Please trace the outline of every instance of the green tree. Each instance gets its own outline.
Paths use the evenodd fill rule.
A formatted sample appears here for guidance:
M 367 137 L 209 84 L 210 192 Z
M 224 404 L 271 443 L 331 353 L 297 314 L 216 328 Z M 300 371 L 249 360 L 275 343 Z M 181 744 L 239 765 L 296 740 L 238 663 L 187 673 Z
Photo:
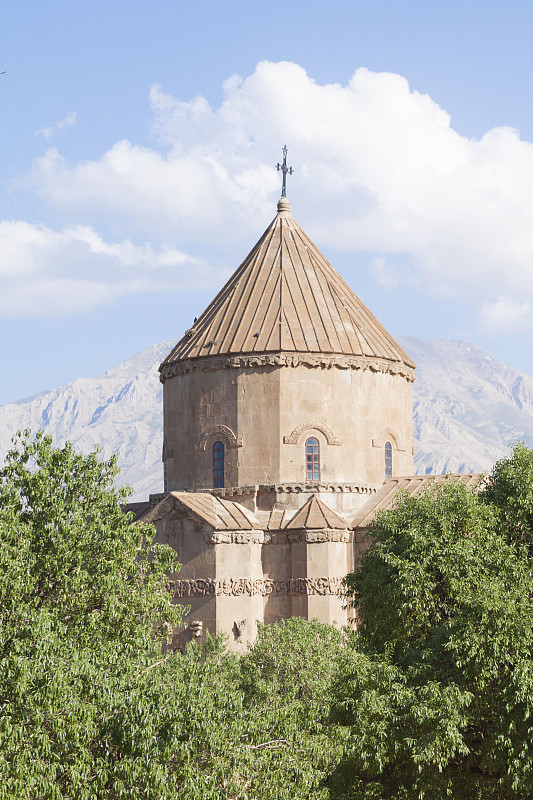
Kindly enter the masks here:
M 533 581 L 527 543 L 522 543 L 526 503 L 518 509 L 512 498 L 529 496 L 531 453 L 519 447 L 505 464 L 497 464 L 485 494 L 470 493 L 451 481 L 416 498 L 404 495 L 393 510 L 380 514 L 371 527 L 372 544 L 362 558 L 360 568 L 347 577 L 347 589 L 362 619 L 356 648 L 346 650 L 336 686 L 337 718 L 349 728 L 349 741 L 333 782 L 336 796 L 355 798 L 506 798 L 525 798 L 533 793 L 533 660 Z
M 346 732 L 344 728 L 331 722 L 332 693 L 331 689 L 334 677 L 338 674 L 340 658 L 349 637 L 348 633 L 314 620 L 309 622 L 299 618 L 292 618 L 274 625 L 260 626 L 257 640 L 240 662 L 242 691 L 249 719 L 252 748 L 249 752 L 252 757 L 250 777 L 255 776 L 251 784 L 251 797 L 267 800 L 293 800 L 297 798 L 328 798 L 327 779 L 341 757 Z
M 325 800 L 329 796 L 325 781 L 341 756 L 346 729 L 329 723 L 331 704 L 330 689 L 344 641 L 343 633 L 329 626 L 296 618 L 274 625 L 260 627 L 257 640 L 245 655 L 239 657 L 226 651 L 221 639 L 208 639 L 205 645 L 188 647 L 183 655 L 172 657 L 143 677 L 142 702 L 138 712 L 134 704 L 126 703 L 105 737 L 115 762 L 120 756 L 132 759 L 134 752 L 142 752 L 159 765 L 165 793 L 161 797 L 178 797 L 182 800 L 304 800 Z M 146 786 L 141 761 L 134 760 L 139 769 L 135 776 L 136 785 Z
M 480 495 L 482 500 L 497 508 L 499 515 L 499 529 L 509 542 L 519 545 L 527 544 L 529 555 L 533 556 L 533 450 L 526 447 L 524 443 L 520 442 L 513 447 L 510 457 L 497 462 Z
M 144 789 L 144 783 L 157 787 L 157 769 L 145 761 L 146 747 L 125 758 L 124 750 L 110 758 L 112 747 L 104 732 L 112 730 L 115 742 L 121 735 L 116 726 L 122 710 L 135 704 L 142 714 L 144 699 L 140 690 L 152 671 L 149 666 L 161 656 L 161 647 L 171 625 L 180 624 L 181 608 L 173 605 L 165 585 L 167 569 L 175 569 L 173 550 L 152 545 L 153 529 L 130 525 L 120 506 L 126 493 L 113 489 L 112 482 L 117 470 L 115 461 L 102 462 L 96 453 L 86 456 L 76 454 L 70 444 L 54 450 L 49 437 L 39 434 L 32 440 L 27 432 L 19 436 L 0 473 L 0 798 L 164 797 Z M 137 788 L 135 775 L 142 770 L 143 779 Z
M 379 515 L 370 532 L 373 541 L 357 571 L 346 578 L 348 595 L 358 608 L 362 624 L 356 636 L 300 618 L 259 628 L 257 640 L 241 658 L 227 652 L 219 638 L 180 654 L 163 653 L 170 626 L 180 624 L 183 609 L 171 603 L 165 576 L 176 569 L 174 550 L 153 545 L 153 528 L 130 524 L 121 507 L 125 494 L 112 488 L 116 463 L 76 454 L 70 445 L 54 450 L 48 437 L 21 435 L 0 476 L 0 800 L 75 798 L 166 800 L 288 800 L 445 798 L 512 800 L 533 795 L 533 602 L 531 502 L 532 453 L 522 446 L 497 466 L 483 489 L 473 495 L 452 481 L 417 498 L 403 496 L 393 511 Z
M 173 605 L 165 587 L 167 570 L 176 571 L 174 551 L 153 545 L 153 529 L 131 524 L 120 507 L 125 494 L 112 488 L 116 462 L 103 463 L 96 453 L 81 457 L 70 445 L 54 450 L 48 437 L 20 435 L 0 475 L 0 800 L 112 799 L 179 800 L 286 800 L 328 797 L 324 781 L 340 758 L 345 728 L 330 725 L 331 687 L 345 635 L 327 625 L 297 619 L 259 629 L 258 640 L 241 659 L 225 650 L 222 640 L 209 638 L 203 647 L 190 646 L 184 654 L 162 653 L 169 626 L 180 624 L 181 609 Z

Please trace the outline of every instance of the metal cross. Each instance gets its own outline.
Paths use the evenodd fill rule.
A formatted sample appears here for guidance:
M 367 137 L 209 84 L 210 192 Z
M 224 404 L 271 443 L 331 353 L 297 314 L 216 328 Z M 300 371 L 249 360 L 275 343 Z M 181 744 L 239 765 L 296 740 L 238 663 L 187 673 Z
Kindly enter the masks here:
M 281 198 L 286 197 L 286 174 L 293 175 L 293 167 L 287 167 L 286 161 L 288 149 L 284 144 L 283 151 L 283 164 L 278 163 L 276 167 L 278 171 L 282 171 L 283 175 L 282 188 Z

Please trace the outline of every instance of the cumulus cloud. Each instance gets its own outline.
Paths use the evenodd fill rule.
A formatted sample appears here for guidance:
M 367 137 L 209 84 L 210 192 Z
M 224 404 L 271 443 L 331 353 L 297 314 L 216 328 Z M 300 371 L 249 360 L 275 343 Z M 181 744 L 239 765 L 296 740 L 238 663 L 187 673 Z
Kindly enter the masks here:
M 453 129 L 449 115 L 430 97 L 411 90 L 403 76 L 358 69 L 347 84 L 318 84 L 297 64 L 261 62 L 247 78 L 233 76 L 224 83 L 222 101 L 216 108 L 201 96 L 188 100 L 176 99 L 156 85 L 150 92 L 154 143 L 151 148 L 120 140 L 97 160 L 70 164 L 53 148 L 37 161 L 26 181 L 73 224 L 90 223 L 114 236 L 130 236 L 133 229 L 152 239 L 176 241 L 200 254 L 206 243 L 223 249 L 235 239 L 249 245 L 272 215 L 280 181 L 273 167 L 285 140 L 296 171 L 288 187 L 294 215 L 326 252 L 333 247 L 368 251 L 374 259 L 373 272 L 378 281 L 396 285 L 409 279 L 430 293 L 458 298 L 469 303 L 483 324 L 503 330 L 532 327 L 529 313 L 510 314 L 503 310 L 533 303 L 533 144 L 522 140 L 515 129 L 495 127 L 479 139 L 469 139 Z
M 492 302 L 487 302 L 482 304 L 479 310 L 478 318 L 482 328 L 490 333 L 514 333 L 527 329 L 531 319 L 531 304 L 527 301 L 521 301 L 511 298 L 501 297 Z
M 201 261 L 169 246 L 137 245 L 128 240 L 117 242 L 106 242 L 89 226 L 73 226 L 60 231 L 22 221 L 0 223 L 0 278 L 2 285 L 0 296 L 0 316 L 40 316 L 82 313 L 100 305 L 112 303 L 125 294 L 165 290 L 175 288 L 189 289 L 211 284 L 214 277 L 211 270 Z
M 55 123 L 36 132 L 36 135 L 41 135 L 48 139 L 58 132 L 67 128 L 71 127 L 76 124 L 77 118 L 76 112 L 69 112 L 67 115 Z
M 380 285 L 389 290 L 394 290 L 400 285 L 401 281 L 400 273 L 396 266 L 386 259 L 382 257 L 374 257 L 371 262 L 371 270 L 375 279 Z

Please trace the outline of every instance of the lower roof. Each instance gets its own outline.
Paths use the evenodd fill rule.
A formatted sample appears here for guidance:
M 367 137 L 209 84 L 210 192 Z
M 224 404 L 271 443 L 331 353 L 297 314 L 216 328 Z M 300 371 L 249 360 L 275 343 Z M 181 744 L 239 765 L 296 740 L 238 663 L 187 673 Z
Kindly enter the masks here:
M 484 474 L 448 474 L 446 475 L 433 475 L 394 477 L 387 479 L 383 485 L 357 512 L 351 521 L 350 528 L 357 529 L 366 529 L 375 517 L 378 511 L 385 511 L 393 508 L 398 498 L 403 492 L 414 498 L 432 487 L 439 487 L 448 482 L 463 484 L 469 489 L 475 489 L 484 478 Z
M 217 531 L 321 530 L 325 529 L 350 530 L 365 530 L 379 512 L 393 508 L 399 496 L 404 493 L 414 497 L 433 487 L 438 487 L 448 482 L 459 483 L 472 490 L 479 486 L 484 478 L 483 474 L 450 474 L 396 477 L 388 479 L 378 491 L 370 497 L 350 521 L 315 496 L 311 497 L 302 507 L 294 511 L 279 509 L 255 514 L 240 504 L 207 492 L 171 492 L 165 495 L 154 506 L 147 503 L 130 504 L 123 509 L 134 513 L 134 522 L 152 523 L 162 518 L 172 510 L 178 510 Z

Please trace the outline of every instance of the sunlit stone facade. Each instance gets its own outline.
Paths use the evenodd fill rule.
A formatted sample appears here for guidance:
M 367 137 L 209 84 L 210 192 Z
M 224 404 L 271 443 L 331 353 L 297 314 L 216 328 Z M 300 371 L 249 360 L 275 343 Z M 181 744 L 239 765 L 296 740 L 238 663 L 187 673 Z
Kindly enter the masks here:
M 412 383 L 415 376 L 413 362 L 335 271 L 293 218 L 285 198 L 278 203 L 278 214 L 238 270 L 160 366 L 164 388 L 164 436 L 165 494 L 155 499 L 145 519 L 155 522 L 159 538 L 174 547 L 183 566 L 173 583 L 176 599 L 190 605 L 194 634 L 224 632 L 235 649 L 254 638 L 257 620 L 268 622 L 296 615 L 344 625 L 349 617 L 341 593 L 343 576 L 354 566 L 357 532 L 353 517 L 372 504 L 389 471 L 394 477 L 413 473 Z

